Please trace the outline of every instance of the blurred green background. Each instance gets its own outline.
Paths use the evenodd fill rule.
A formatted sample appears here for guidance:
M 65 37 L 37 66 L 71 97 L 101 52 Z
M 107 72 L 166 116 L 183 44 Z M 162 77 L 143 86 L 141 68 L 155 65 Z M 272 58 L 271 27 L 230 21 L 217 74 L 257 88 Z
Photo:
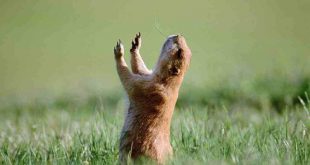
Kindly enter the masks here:
M 0 164 L 118 164 L 118 141 L 124 120 L 125 104 L 123 91 L 115 68 L 113 48 L 119 38 L 125 44 L 127 64 L 129 60 L 130 43 L 136 32 L 141 32 L 143 40 L 141 53 L 149 68 L 153 68 L 166 37 L 171 34 L 181 33 L 185 36 L 192 51 L 192 59 L 190 68 L 185 77 L 176 106 L 171 127 L 171 141 L 174 152 L 174 160 L 169 164 L 310 164 L 310 0 L 221 0 L 177 1 L 121 0 L 115 1 L 93 0 L 0 0 Z
M 308 76 L 310 72 L 310 1 L 306 0 L 291 1 L 287 0 L 252 0 L 246 1 L 242 0 L 174 1 L 154 1 L 144 0 L 130 1 L 126 0 L 110 1 L 95 0 L 87 1 L 65 0 L 67 1 L 53 0 L 40 1 L 36 0 L 0 0 L 0 98 L 17 97 L 24 97 L 28 98 L 42 94 L 56 94 L 84 89 L 97 91 L 104 90 L 119 90 L 121 86 L 116 73 L 113 55 L 113 47 L 119 38 L 125 43 L 127 59 L 129 63 L 128 53 L 131 40 L 137 32 L 141 32 L 143 37 L 142 55 L 149 68 L 153 67 L 157 59 L 161 47 L 166 37 L 171 34 L 182 33 L 186 38 L 193 54 L 190 69 L 185 79 L 184 88 L 195 86 L 200 87 L 213 87 L 228 81 L 232 81 L 237 84 L 243 82 L 271 77 L 280 77 L 293 80 L 299 76 Z

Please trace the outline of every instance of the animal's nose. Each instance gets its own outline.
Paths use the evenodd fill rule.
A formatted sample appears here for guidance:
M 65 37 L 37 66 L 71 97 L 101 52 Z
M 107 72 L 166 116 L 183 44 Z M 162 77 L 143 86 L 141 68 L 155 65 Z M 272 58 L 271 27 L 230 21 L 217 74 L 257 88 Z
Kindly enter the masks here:
M 179 34 L 177 34 L 174 41 L 177 43 L 179 43 L 183 41 L 184 39 L 183 35 Z
M 184 37 L 180 34 L 177 34 L 176 36 L 176 40 L 178 40 Z

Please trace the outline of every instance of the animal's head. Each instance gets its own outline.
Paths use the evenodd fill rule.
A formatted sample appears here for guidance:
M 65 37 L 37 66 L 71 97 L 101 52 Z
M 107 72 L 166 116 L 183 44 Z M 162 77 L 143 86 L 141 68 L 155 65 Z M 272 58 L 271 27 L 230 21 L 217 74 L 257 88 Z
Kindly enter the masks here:
M 189 65 L 191 57 L 191 51 L 189 47 L 188 47 L 184 37 L 181 35 L 172 35 L 168 37 L 163 46 L 161 52 L 158 62 L 157 66 L 161 73 L 162 74 L 164 74 L 166 78 L 182 77 L 186 71 Z

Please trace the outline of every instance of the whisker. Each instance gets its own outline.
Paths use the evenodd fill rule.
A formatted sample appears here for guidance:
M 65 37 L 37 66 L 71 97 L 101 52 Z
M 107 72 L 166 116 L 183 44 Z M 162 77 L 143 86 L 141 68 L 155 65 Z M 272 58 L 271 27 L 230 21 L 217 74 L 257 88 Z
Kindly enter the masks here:
M 154 26 L 157 31 L 164 37 L 162 38 L 166 38 L 167 35 L 166 35 L 160 30 L 158 22 L 156 18 L 155 17 L 155 22 Z

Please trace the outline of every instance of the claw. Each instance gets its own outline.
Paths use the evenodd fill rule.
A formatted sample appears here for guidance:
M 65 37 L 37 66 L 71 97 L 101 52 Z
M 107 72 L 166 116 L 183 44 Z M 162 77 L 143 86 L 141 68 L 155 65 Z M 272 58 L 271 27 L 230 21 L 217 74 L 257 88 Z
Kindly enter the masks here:
M 119 38 L 116 43 L 116 46 L 114 48 L 114 52 L 115 58 L 121 58 L 119 57 L 123 56 L 124 52 L 124 48 L 122 44 L 122 42 Z
M 140 42 L 141 38 L 141 33 L 139 32 L 137 33 L 136 33 L 134 38 L 131 43 L 132 43 L 132 46 L 131 51 L 135 51 L 135 50 L 139 49 L 139 48 L 141 44 L 141 40 Z

